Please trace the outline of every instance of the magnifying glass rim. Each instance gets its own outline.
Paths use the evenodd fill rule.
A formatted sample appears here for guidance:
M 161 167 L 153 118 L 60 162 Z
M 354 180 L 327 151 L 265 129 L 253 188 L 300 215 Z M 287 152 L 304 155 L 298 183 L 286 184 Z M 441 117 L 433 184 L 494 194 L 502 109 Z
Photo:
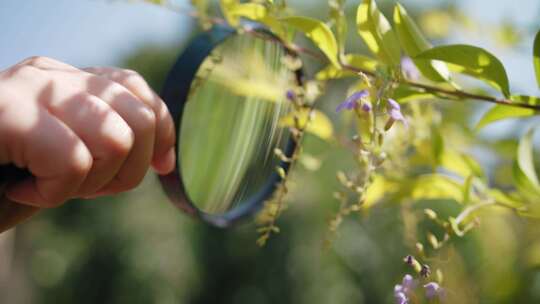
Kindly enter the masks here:
M 282 46 L 284 51 L 291 56 L 298 57 L 297 53 L 285 46 L 282 40 L 262 25 L 254 22 L 246 22 L 244 27 L 250 31 L 241 34 L 234 28 L 224 25 L 215 25 L 209 30 L 195 37 L 185 50 L 181 53 L 166 79 L 161 95 L 173 118 L 177 134 L 177 147 L 179 152 L 180 142 L 180 131 L 183 115 L 183 111 L 188 99 L 192 83 L 201 65 L 211 52 L 229 38 L 239 35 L 253 35 L 262 39 L 266 37 Z M 170 201 L 184 212 L 205 222 L 218 227 L 227 227 L 252 214 L 261 209 L 265 201 L 270 198 L 282 180 L 281 176 L 274 171 L 260 190 L 239 204 L 233 209 L 221 214 L 211 214 L 198 209 L 187 194 L 181 172 L 179 156 L 177 157 L 175 170 L 171 174 L 159 176 L 160 182 Z M 297 146 L 291 135 L 283 152 L 287 158 L 291 158 Z M 295 71 L 297 85 L 302 86 L 303 72 L 301 68 Z M 281 161 L 279 165 L 286 173 L 289 169 L 290 163 Z

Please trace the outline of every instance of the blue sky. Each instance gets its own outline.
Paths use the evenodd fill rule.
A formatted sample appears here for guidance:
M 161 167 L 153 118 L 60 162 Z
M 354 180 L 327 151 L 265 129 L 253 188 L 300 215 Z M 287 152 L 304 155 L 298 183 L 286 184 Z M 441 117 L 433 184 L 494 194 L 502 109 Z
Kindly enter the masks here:
M 0 7 L 0 69 L 3 69 L 27 57 L 34 55 L 49 56 L 77 66 L 111 65 L 137 47 L 148 43 L 157 44 L 169 44 L 178 42 L 192 30 L 192 24 L 189 17 L 150 4 L 116 0 L 1 0 Z

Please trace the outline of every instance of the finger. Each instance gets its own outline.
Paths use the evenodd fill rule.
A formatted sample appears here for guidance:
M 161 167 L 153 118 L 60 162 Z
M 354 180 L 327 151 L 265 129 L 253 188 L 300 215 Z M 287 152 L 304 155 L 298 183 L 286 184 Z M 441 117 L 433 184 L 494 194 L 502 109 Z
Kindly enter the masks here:
M 92 156 L 82 140 L 70 129 L 60 121 L 45 111 L 40 109 L 33 113 L 22 108 L 17 109 L 25 114 L 27 118 L 23 115 L 3 115 L 2 119 L 27 119 L 30 123 L 25 124 L 20 122 L 5 124 L 13 126 L 20 126 L 19 130 L 12 130 L 11 135 L 15 140 L 9 148 L 10 155 L 24 155 L 21 159 L 12 160 L 19 166 L 27 168 L 32 173 L 33 177 L 9 186 L 6 192 L 7 198 L 17 202 L 42 207 L 55 207 L 69 199 L 79 189 L 92 165 Z
M 86 68 L 85 71 L 105 77 L 122 85 L 146 104 L 152 108 L 156 116 L 156 133 L 152 164 L 156 171 L 161 174 L 166 174 L 174 169 L 175 161 L 175 151 L 174 147 L 176 139 L 173 120 L 165 104 L 161 99 L 150 87 L 140 74 L 134 71 L 122 69 L 106 67 L 98 68 Z
M 124 87 L 117 83 L 100 76 L 91 75 L 87 80 L 87 92 L 96 96 L 107 103 L 113 110 L 117 112 L 128 125 L 133 132 L 134 136 L 134 141 L 130 152 L 115 178 L 104 188 L 100 190 L 100 193 L 115 193 L 125 191 L 135 187 L 141 182 L 144 177 L 151 162 L 153 151 L 155 135 L 155 115 L 151 108 L 150 108 Z
M 84 197 L 93 194 L 113 180 L 128 156 L 134 142 L 134 135 L 132 130 L 119 114 L 115 111 L 104 101 L 95 96 L 85 93 L 81 93 L 68 98 L 58 99 L 47 104 L 48 111 L 59 119 L 75 132 L 83 141 L 93 156 L 93 163 L 92 168 L 76 195 L 80 197 Z

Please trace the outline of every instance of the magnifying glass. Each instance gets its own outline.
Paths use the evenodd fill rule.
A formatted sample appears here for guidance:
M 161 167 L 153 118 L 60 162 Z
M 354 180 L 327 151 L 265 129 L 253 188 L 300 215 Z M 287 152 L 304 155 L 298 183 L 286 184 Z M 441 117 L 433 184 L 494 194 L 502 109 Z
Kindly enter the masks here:
M 296 146 L 288 127 L 281 123 L 282 119 L 293 110 L 293 105 L 287 98 L 287 93 L 302 85 L 302 68 L 292 68 L 285 58 L 297 58 L 297 54 L 286 46 L 279 38 L 258 23 L 245 23 L 241 32 L 225 25 L 215 25 L 212 29 L 197 36 L 178 58 L 167 77 L 161 96 L 167 105 L 178 131 L 177 148 L 178 154 L 176 168 L 172 173 L 159 177 L 162 186 L 171 202 L 187 214 L 218 227 L 226 227 L 256 212 L 273 193 L 283 178 L 276 170 L 288 171 L 290 163 L 275 155 L 276 148 L 287 158 L 292 157 Z M 36 212 L 35 208 L 13 203 L 2 197 L 0 204 L 0 231 L 5 230 Z M 0 167 L 0 180 L 5 181 L 21 179 L 21 171 L 11 166 Z

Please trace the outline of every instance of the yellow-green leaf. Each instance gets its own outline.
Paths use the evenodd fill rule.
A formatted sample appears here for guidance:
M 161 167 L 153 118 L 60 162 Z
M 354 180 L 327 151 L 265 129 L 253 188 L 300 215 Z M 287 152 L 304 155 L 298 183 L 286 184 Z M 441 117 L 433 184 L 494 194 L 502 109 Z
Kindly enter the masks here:
M 370 50 L 370 51 L 387 64 L 392 65 L 399 65 L 400 63 L 401 52 L 397 38 L 390 24 L 384 15 L 380 11 L 373 0 L 365 0 L 358 6 L 356 22 L 358 32 Z
M 338 46 L 334 35 L 330 29 L 326 24 L 319 20 L 307 17 L 294 16 L 292 17 L 288 17 L 281 19 L 283 23 L 295 29 L 304 33 L 326 56 L 334 66 L 339 67 L 338 54 Z
M 418 177 L 410 190 L 411 196 L 414 199 L 420 200 L 427 199 L 452 199 L 460 203 L 463 197 L 462 190 L 462 186 L 457 182 L 451 178 L 440 174 L 429 174 Z
M 527 196 L 532 195 L 537 197 L 540 193 L 540 184 L 535 170 L 533 156 L 533 146 L 532 139 L 533 141 L 534 130 L 530 129 L 526 134 L 519 142 L 516 158 L 513 169 L 513 173 L 516 185 L 520 191 Z
M 448 45 L 432 48 L 421 53 L 414 59 L 422 59 L 439 60 L 451 64 L 451 68 L 453 68 L 457 71 L 474 77 L 484 81 L 504 94 L 508 98 L 510 95 L 509 81 L 503 64 L 492 54 L 481 48 L 469 45 Z
M 517 199 L 511 195 L 505 193 L 498 189 L 490 189 L 486 192 L 498 203 L 513 208 L 521 208 L 525 205 L 523 201 Z
M 220 0 L 221 9 L 226 20 L 232 26 L 237 26 L 241 17 L 262 23 L 270 28 L 272 32 L 281 37 L 285 36 L 283 27 L 278 20 L 269 15 L 268 9 L 265 5 L 257 3 L 242 3 L 238 0 Z
M 370 71 L 374 71 L 377 69 L 378 63 L 377 61 L 373 59 L 363 55 L 357 54 L 348 54 L 344 56 L 344 62 L 349 66 L 364 70 Z M 320 71 L 316 75 L 316 79 L 321 80 L 336 79 L 348 77 L 357 77 L 357 74 L 351 71 L 338 68 L 331 64 L 327 66 Z
M 440 165 L 446 169 L 450 171 L 454 172 L 464 178 L 471 176 L 483 177 L 484 175 L 482 168 L 478 163 L 478 162 L 471 157 L 465 154 L 462 154 L 452 150 L 446 149 L 440 156 Z
M 415 64 L 421 73 L 427 78 L 436 82 L 442 82 L 450 80 L 450 73 L 447 65 L 441 62 L 421 59 L 414 59 L 415 56 L 432 47 L 431 45 L 423 35 L 418 27 L 412 18 L 411 19 L 402 5 L 396 4 L 394 11 L 394 23 L 397 35 L 402 48 L 408 56 L 412 57 Z
M 397 189 L 396 185 L 383 177 L 382 175 L 375 175 L 371 184 L 367 188 L 362 206 L 363 209 L 368 209 L 372 207 L 380 201 L 383 197 L 389 193 L 391 193 Z
M 237 19 L 239 17 L 245 17 L 254 21 L 263 20 L 267 15 L 267 10 L 265 6 L 260 4 L 254 3 L 244 3 L 236 5 L 230 9 L 229 8 L 228 14 L 233 18 Z
M 345 50 L 345 44 L 347 36 L 348 27 L 347 26 L 347 20 L 344 9 L 345 1 L 343 0 L 336 1 L 334 0 L 329 1 L 330 11 L 330 18 L 332 22 L 335 31 L 338 44 L 339 52 L 340 54 L 344 54 Z
M 312 110 L 307 108 L 303 108 L 303 109 L 297 112 L 289 114 L 280 119 L 280 123 L 282 126 L 293 127 L 299 127 L 301 129 L 305 129 L 306 132 L 313 134 L 324 140 L 330 140 L 333 135 L 333 125 L 329 118 L 323 113 L 317 110 Z M 296 122 L 295 115 L 298 122 L 298 126 L 296 124 L 295 120 Z
M 223 14 L 223 15 L 227 21 L 231 26 L 237 26 L 239 22 L 239 18 L 231 14 L 231 12 L 236 6 L 240 4 L 240 0 L 219 0 L 221 10 Z
M 416 88 L 401 84 L 392 92 L 392 98 L 400 103 L 405 103 L 405 102 L 421 100 L 428 99 L 432 99 L 436 97 L 436 96 L 432 94 Z
M 535 114 L 535 111 L 531 109 L 505 105 L 496 105 L 489 110 L 489 111 L 485 113 L 477 124 L 475 128 L 477 131 L 491 123 L 505 119 L 531 116 Z
M 540 30 L 536 35 L 534 42 L 533 53 L 533 59 L 536 77 L 537 83 L 540 88 Z
M 532 105 L 540 105 L 540 97 L 524 95 L 511 95 L 510 98 L 512 102 L 521 103 Z

